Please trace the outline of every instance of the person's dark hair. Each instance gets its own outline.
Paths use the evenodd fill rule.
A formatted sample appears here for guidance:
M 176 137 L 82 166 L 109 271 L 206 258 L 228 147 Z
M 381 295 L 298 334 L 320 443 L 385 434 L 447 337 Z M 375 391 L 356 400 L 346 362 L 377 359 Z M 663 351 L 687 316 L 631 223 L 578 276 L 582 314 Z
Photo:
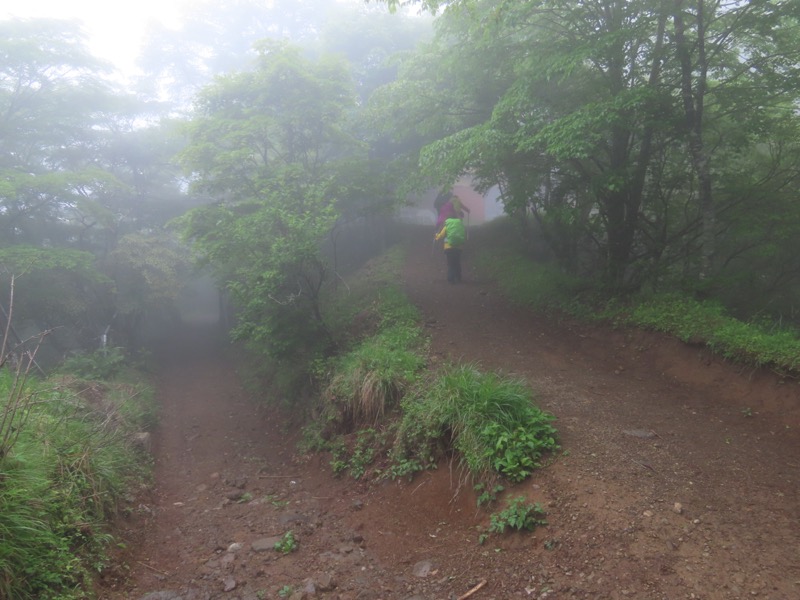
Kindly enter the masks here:
M 439 211 L 445 203 L 452 198 L 453 194 L 450 190 L 442 190 L 437 196 L 434 202 L 434 208 Z

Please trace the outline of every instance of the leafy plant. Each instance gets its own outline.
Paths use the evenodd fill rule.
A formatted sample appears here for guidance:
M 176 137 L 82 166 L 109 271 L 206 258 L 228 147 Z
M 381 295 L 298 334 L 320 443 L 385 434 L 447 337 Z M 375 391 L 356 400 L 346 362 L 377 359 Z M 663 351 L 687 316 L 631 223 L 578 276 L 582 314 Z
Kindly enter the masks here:
M 357 437 L 355 447 L 352 455 L 349 461 L 349 468 L 351 476 L 355 479 L 359 479 L 365 474 L 367 466 L 371 464 L 375 458 L 376 450 L 374 445 L 377 440 L 377 432 L 372 428 L 357 431 Z
M 489 531 L 493 533 L 503 533 L 508 529 L 520 531 L 527 530 L 529 531 L 534 529 L 538 526 L 548 524 L 542 519 L 546 514 L 542 508 L 538 503 L 532 504 L 528 503 L 522 495 L 513 499 L 505 509 L 497 513 L 491 515 L 490 520 Z
M 331 445 L 331 458 L 330 465 L 335 475 L 338 475 L 344 472 L 348 466 L 348 450 L 343 440 L 339 439 L 335 443 Z
M 276 508 L 282 508 L 288 505 L 290 503 L 286 500 L 281 500 L 275 495 L 269 494 L 271 495 L 266 495 L 263 499 L 263 501 L 267 502 Z
M 542 466 L 537 462 L 544 450 L 552 450 L 556 448 L 554 428 L 547 421 L 535 420 L 510 431 L 505 425 L 494 422 L 486 425 L 481 432 L 481 437 L 485 439 L 488 445 L 494 440 L 494 447 L 487 450 L 493 468 L 513 482 L 518 482 L 523 480 L 531 474 L 533 470 Z
M 344 438 L 340 438 L 331 445 L 332 456 L 330 464 L 335 474 L 340 474 L 346 470 L 355 479 L 359 479 L 365 475 L 368 467 L 372 465 L 379 453 L 385 450 L 387 442 L 387 433 L 383 431 L 378 431 L 372 428 L 367 428 L 358 431 L 355 435 L 355 439 L 352 443 L 352 448 L 348 448 Z
M 282 598 L 288 598 L 293 594 L 294 590 L 293 586 L 287 584 L 278 589 L 278 595 Z
M 283 535 L 279 541 L 274 544 L 274 549 L 283 554 L 288 554 L 298 549 L 298 544 L 291 529 Z
M 474 486 L 475 491 L 479 493 L 477 500 L 477 506 L 480 507 L 494 503 L 497 499 L 497 495 L 505 489 L 503 485 L 495 485 L 490 487 L 483 483 L 479 483 Z
M 75 354 L 64 361 L 61 370 L 77 377 L 92 380 L 109 380 L 118 374 L 125 365 L 126 361 L 126 355 L 124 349 L 119 347 L 113 347 L 94 351 L 90 353 Z
M 403 415 L 398 436 L 397 455 L 415 457 L 427 465 L 429 458 L 451 447 L 459 452 L 463 463 L 477 480 L 491 479 L 493 473 L 503 475 L 515 481 L 521 480 L 535 468 L 542 453 L 558 449 L 556 429 L 551 425 L 554 417 L 534 406 L 531 392 L 524 381 L 492 373 L 483 373 L 473 366 L 463 365 L 448 367 L 424 386 L 419 386 L 414 395 L 403 402 Z
M 396 479 L 405 477 L 410 478 L 417 472 L 424 470 L 424 466 L 417 460 L 412 458 L 404 458 L 402 457 L 392 461 L 388 471 L 388 476 L 393 479 Z

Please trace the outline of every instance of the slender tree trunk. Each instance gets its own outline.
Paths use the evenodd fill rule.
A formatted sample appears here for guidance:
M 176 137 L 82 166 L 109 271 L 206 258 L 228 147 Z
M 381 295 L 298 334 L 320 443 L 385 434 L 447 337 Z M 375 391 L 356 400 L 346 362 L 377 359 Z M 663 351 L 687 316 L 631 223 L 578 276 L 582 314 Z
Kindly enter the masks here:
M 630 121 L 633 115 L 621 114 L 612 131 L 610 153 L 610 170 L 612 177 L 602 201 L 605 213 L 607 232 L 607 281 L 615 290 L 624 287 L 628 268 L 638 226 L 647 173 L 651 161 L 654 127 L 648 115 L 653 107 L 649 103 L 645 108 L 645 122 L 637 152 L 633 153 L 633 143 L 635 132 L 631 127 Z M 663 45 L 667 16 L 667 11 L 660 11 L 648 80 L 649 88 L 654 88 L 660 83 Z M 625 87 L 625 49 L 619 45 L 610 63 L 609 73 L 612 95 L 622 94 Z M 611 29 L 618 32 L 623 26 L 621 19 L 622 11 L 616 6 L 609 5 L 607 16 Z
M 705 91 L 707 86 L 707 59 L 705 51 L 705 25 L 704 0 L 697 0 L 696 28 L 697 32 L 697 69 L 693 68 L 689 47 L 687 42 L 683 14 L 684 0 L 675 0 L 674 22 L 676 46 L 681 68 L 681 93 L 685 116 L 685 122 L 692 165 L 698 180 L 698 206 L 702 223 L 702 232 L 700 240 L 700 266 L 698 277 L 702 280 L 709 276 L 714 252 L 715 236 L 715 214 L 709 156 L 702 136 Z

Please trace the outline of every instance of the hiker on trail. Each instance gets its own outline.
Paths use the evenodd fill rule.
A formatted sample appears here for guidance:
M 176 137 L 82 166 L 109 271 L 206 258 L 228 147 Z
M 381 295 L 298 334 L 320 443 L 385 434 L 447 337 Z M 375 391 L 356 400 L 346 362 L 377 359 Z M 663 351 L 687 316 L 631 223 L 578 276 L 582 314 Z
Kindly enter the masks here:
M 453 284 L 462 282 L 461 265 L 461 259 L 462 247 L 466 239 L 466 232 L 461 218 L 454 216 L 445 220 L 441 230 L 435 235 L 434 242 L 444 238 L 444 253 L 446 258 L 447 268 L 447 279 L 449 283 Z
M 453 193 L 448 200 L 441 206 L 436 225 L 437 230 L 440 229 L 448 218 L 455 217 L 460 219 L 464 217 L 464 213 L 465 211 L 468 215 L 470 212 L 469 208 L 463 205 L 460 198 Z

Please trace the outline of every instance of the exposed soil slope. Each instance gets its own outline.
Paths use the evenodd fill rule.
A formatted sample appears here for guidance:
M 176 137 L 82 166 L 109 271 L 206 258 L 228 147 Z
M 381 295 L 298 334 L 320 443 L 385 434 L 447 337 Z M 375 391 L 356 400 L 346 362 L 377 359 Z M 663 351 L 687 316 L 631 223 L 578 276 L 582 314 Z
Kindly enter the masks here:
M 372 486 L 332 477 L 323 457 L 297 457 L 280 418 L 245 392 L 237 378 L 235 362 L 198 329 L 172 352 L 161 379 L 162 424 L 155 438 L 156 486 L 150 502 L 139 505 L 126 523 L 132 541 L 126 557 L 131 573 L 109 572 L 100 597 L 159 600 L 276 598 L 291 585 L 295 598 L 440 600 L 461 598 L 485 581 L 470 597 L 479 600 L 514 598 L 800 599 L 800 384 L 768 373 L 740 369 L 713 358 L 705 352 L 657 335 L 575 325 L 509 306 L 490 281 L 476 278 L 468 249 L 464 255 L 465 284 L 446 283 L 443 257 L 431 254 L 428 231 L 411 241 L 405 276 L 408 294 L 423 312 L 436 361 L 468 361 L 525 377 L 537 391 L 540 405 L 557 416 L 564 454 L 530 480 L 507 492 L 540 502 L 547 509 L 549 525 L 529 534 L 493 536 L 479 546 L 477 528 L 488 523 L 488 514 L 476 511 L 474 495 L 455 467 L 421 475 L 411 482 L 389 482 Z M 277 538 L 292 530 L 298 549 L 284 556 L 270 548 Z

